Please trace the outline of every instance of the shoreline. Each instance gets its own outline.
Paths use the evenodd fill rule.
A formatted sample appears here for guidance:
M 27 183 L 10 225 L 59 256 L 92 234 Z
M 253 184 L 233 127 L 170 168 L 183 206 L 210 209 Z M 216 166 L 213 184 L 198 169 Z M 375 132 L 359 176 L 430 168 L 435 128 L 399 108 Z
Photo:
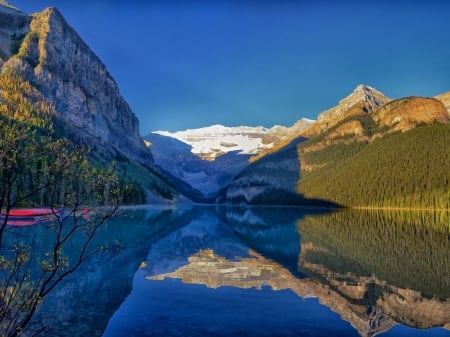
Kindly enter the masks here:
M 348 206 L 347 208 L 351 209 L 372 210 L 383 210 L 390 211 L 394 210 L 403 211 L 433 211 L 446 212 L 450 212 L 450 208 L 441 208 L 429 207 L 425 208 L 405 207 L 396 207 L 382 206 L 384 207 L 378 206 Z

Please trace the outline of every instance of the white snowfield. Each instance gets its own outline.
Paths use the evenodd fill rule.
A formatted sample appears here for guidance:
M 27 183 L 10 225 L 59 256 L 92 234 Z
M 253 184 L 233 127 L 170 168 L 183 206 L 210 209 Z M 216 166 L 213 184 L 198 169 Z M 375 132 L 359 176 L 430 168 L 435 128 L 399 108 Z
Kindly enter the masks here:
M 205 156 L 209 154 L 212 157 L 233 151 L 237 151 L 242 154 L 255 154 L 262 149 L 271 148 L 274 143 L 264 143 L 263 138 L 267 135 L 270 130 L 261 126 L 257 127 L 240 126 L 236 127 L 228 127 L 221 125 L 214 125 L 196 129 L 190 129 L 173 133 L 166 131 L 155 131 L 154 133 L 174 138 L 179 140 L 192 146 L 191 152 L 197 155 Z

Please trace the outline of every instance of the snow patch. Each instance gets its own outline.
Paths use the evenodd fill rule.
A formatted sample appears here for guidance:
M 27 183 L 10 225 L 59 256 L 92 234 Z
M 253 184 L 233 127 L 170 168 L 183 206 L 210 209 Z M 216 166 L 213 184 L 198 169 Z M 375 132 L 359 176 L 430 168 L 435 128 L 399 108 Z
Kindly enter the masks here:
M 236 151 L 240 154 L 255 154 L 264 149 L 273 147 L 273 143 L 264 143 L 263 140 L 270 130 L 261 126 L 257 127 L 240 126 L 236 127 L 228 127 L 218 124 L 212 126 L 195 129 L 189 129 L 184 131 L 180 131 L 172 133 L 167 131 L 154 131 L 153 133 L 177 139 L 192 146 L 191 152 L 202 157 L 211 157 L 214 159 L 219 156 L 232 151 Z

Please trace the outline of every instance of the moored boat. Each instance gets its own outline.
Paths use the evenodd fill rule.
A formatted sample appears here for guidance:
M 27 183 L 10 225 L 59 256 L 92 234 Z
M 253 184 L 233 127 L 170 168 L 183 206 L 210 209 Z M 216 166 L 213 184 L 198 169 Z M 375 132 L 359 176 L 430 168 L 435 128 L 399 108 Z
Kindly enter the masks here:
M 11 209 L 9 212 L 5 211 L 0 212 L 0 221 L 7 219 L 7 224 L 14 226 L 26 226 L 35 224 L 41 222 L 51 220 L 61 215 L 62 211 L 58 209 L 54 208 L 22 208 L 20 209 Z

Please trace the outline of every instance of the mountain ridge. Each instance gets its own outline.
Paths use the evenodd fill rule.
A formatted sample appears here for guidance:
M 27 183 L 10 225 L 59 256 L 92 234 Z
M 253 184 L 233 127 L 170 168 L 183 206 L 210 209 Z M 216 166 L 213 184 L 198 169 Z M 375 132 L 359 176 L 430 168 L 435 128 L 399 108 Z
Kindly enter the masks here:
M 139 134 L 139 121 L 121 94 L 119 88 L 103 63 L 67 22 L 57 9 L 51 7 L 40 12 L 29 15 L 14 10 L 0 11 L 0 75 L 3 81 L 0 90 L 0 105 L 10 106 L 12 98 L 26 95 L 25 89 L 36 94 L 26 96 L 24 102 L 31 105 L 31 109 L 39 111 L 43 106 L 51 105 L 53 124 L 56 137 L 67 138 L 76 144 L 84 145 L 89 150 L 87 154 L 94 165 L 109 166 L 115 161 L 115 171 L 127 182 L 132 181 L 133 192 L 140 196 L 134 202 L 171 203 L 179 201 L 189 202 L 184 195 L 192 192 L 190 188 L 154 164 L 151 153 L 145 145 Z
M 317 122 L 313 124 L 310 128 L 303 133 L 303 136 L 310 137 L 317 135 L 328 130 L 337 124 L 341 120 L 350 115 L 361 113 L 370 113 L 392 100 L 379 91 L 367 85 L 360 84 L 348 95 L 339 101 L 337 105 L 320 113 L 317 118 Z
M 152 155 L 136 156 L 140 152 L 147 152 L 139 134 L 139 121 L 121 95 L 118 86 L 102 62 L 66 21 L 60 12 L 55 7 L 50 7 L 42 11 L 29 16 L 29 22 L 22 33 L 23 37 L 18 42 L 17 53 L 8 58 L 2 66 L 1 72 L 20 72 L 29 82 L 38 84 L 40 89 L 44 96 L 68 122 L 73 127 L 79 132 L 112 144 L 126 154 L 142 161 L 146 161 Z
M 297 137 L 316 121 L 306 118 L 301 118 L 289 127 L 279 125 L 275 125 L 269 128 L 261 126 L 240 126 L 230 127 L 218 124 L 197 128 L 173 132 L 165 131 L 152 131 L 152 133 L 177 139 L 192 147 L 192 153 L 203 159 L 213 161 L 222 155 L 231 152 L 258 157 L 259 153 L 270 152 L 278 144 L 292 140 Z
M 450 179 L 449 172 L 444 168 L 450 165 L 448 147 L 440 147 L 433 143 L 433 139 L 440 144 L 446 144 L 450 141 L 448 129 L 450 122 L 450 117 L 442 101 L 446 102 L 448 96 L 444 94 L 438 98 L 414 97 L 407 97 L 394 100 L 389 99 L 371 87 L 360 85 L 336 106 L 319 115 L 318 120 L 301 135 L 306 138 L 297 144 L 295 158 L 293 153 L 290 154 L 290 166 L 298 164 L 298 170 L 283 170 L 278 157 L 265 155 L 264 165 L 272 168 L 272 173 L 262 171 L 260 161 L 264 159 L 260 157 L 239 174 L 221 194 L 219 200 L 224 203 L 247 203 L 251 200 L 262 200 L 267 203 L 276 189 L 280 193 L 277 198 L 285 203 L 292 202 L 297 197 L 302 204 L 310 200 L 323 200 L 343 206 L 374 207 L 393 207 L 445 209 L 449 207 L 445 189 Z M 277 186 L 281 186 L 275 177 L 288 174 L 297 181 L 297 188 L 284 187 L 280 190 Z M 288 146 L 282 146 L 271 154 L 281 154 Z

